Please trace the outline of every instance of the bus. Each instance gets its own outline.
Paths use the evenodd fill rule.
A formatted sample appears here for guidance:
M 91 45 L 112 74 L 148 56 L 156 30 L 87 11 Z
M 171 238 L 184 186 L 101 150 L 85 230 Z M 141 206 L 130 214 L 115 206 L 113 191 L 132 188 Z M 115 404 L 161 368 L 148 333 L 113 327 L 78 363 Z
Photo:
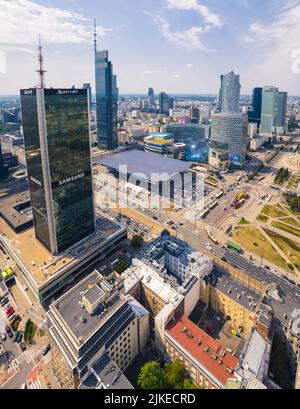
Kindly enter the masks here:
M 276 190 L 280 190 L 280 187 L 275 185 L 271 185 L 270 188 Z
M 217 200 L 221 198 L 222 197 L 224 193 L 222 191 L 220 192 L 217 194 L 216 193 L 215 199 L 217 199 Z
M 208 215 L 210 212 L 210 211 L 211 210 L 207 209 L 203 211 L 200 216 L 202 219 L 205 219 Z
M 209 207 L 210 210 L 212 210 L 216 208 L 219 204 L 218 201 L 214 201 Z
M 214 244 L 218 245 L 219 243 L 218 241 L 213 235 L 209 229 L 207 229 L 207 233 L 209 238 L 211 239 L 209 240 L 212 240 Z
M 231 241 L 228 241 L 226 245 L 228 249 L 229 249 L 235 253 L 239 253 L 241 252 L 241 248 L 240 246 L 236 244 Z
M 239 193 L 236 197 L 237 200 L 240 200 L 244 198 L 244 192 L 240 192 L 242 193 Z

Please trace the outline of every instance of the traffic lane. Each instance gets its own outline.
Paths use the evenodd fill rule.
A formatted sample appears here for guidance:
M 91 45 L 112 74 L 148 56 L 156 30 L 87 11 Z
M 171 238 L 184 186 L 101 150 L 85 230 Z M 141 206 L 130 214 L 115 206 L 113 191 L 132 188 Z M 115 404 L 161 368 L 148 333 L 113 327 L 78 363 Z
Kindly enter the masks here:
M 27 382 L 27 378 L 29 374 L 33 369 L 35 365 L 36 364 L 32 361 L 29 362 L 29 364 L 26 360 L 19 368 L 19 370 L 17 374 L 10 380 L 4 385 L 3 389 L 10 389 L 8 390 L 17 389 L 21 389 L 22 385 Z

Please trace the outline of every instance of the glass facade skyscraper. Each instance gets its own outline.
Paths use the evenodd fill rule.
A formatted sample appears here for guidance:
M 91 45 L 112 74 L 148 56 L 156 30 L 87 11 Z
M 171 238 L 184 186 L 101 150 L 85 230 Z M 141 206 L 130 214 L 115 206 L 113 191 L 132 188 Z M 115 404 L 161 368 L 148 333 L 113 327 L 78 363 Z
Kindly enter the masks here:
M 155 103 L 155 96 L 153 88 L 149 88 L 148 91 L 148 102 L 150 107 L 153 107 Z
M 260 132 L 266 134 L 271 135 L 279 130 L 279 133 L 284 132 L 286 120 L 287 102 L 287 92 L 280 92 L 278 88 L 274 87 L 265 87 L 263 91 L 262 103 L 261 127 Z
M 93 232 L 95 228 L 95 222 L 90 141 L 88 96 L 86 89 L 30 89 L 21 91 L 21 99 L 24 139 L 29 184 L 35 231 L 37 239 L 53 254 L 58 254 Z
M 170 96 L 163 92 L 159 94 L 159 112 L 160 114 L 169 115 L 170 105 Z
M 240 75 L 235 75 L 233 71 L 231 72 L 225 75 L 221 75 L 221 86 L 219 94 L 219 112 L 238 112 L 239 110 L 240 93 L 241 89 L 240 80 Z
M 117 103 L 118 97 L 117 78 L 113 73 L 113 66 L 110 60 L 109 62 L 108 50 L 103 51 L 95 51 L 95 65 L 96 87 L 97 120 L 97 135 L 98 144 L 108 150 L 112 150 L 118 147 L 117 122 Z
M 252 108 L 253 109 L 248 112 L 248 116 L 249 122 L 257 123 L 259 126 L 261 122 L 262 102 L 262 100 L 263 88 L 256 87 L 258 88 L 254 88 L 252 96 Z
M 4 164 L 2 152 L 1 141 L 0 142 L 0 179 L 4 179 L 3 178 L 8 176 L 8 167 L 6 166 L 4 166 Z

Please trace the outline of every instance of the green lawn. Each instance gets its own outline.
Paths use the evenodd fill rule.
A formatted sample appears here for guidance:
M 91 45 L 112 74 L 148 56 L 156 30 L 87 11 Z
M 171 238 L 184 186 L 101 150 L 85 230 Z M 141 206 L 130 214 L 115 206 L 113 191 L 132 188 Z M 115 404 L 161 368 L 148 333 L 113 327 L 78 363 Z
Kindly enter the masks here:
M 292 241 L 287 238 L 277 234 L 268 230 L 265 230 L 266 232 L 270 237 L 280 248 L 287 256 L 293 265 L 298 269 L 300 269 L 300 245 Z
M 287 187 L 290 189 L 290 188 L 294 187 L 295 183 L 296 184 L 298 177 L 298 175 L 294 175 L 296 174 L 292 175 L 290 179 L 289 180 Z
M 276 221 L 274 221 L 273 223 L 272 221 L 272 226 L 280 229 L 284 231 L 294 235 L 298 237 L 300 237 L 300 230 L 297 229 L 284 223 Z
M 249 225 L 250 223 L 250 222 L 246 220 L 245 220 L 243 217 L 239 223 L 239 225 Z
M 236 227 L 232 234 L 232 240 L 238 243 L 248 251 L 273 263 L 286 270 L 288 270 L 288 266 L 287 264 L 269 242 L 262 234 L 257 228 L 245 226 L 245 227 L 239 226 L 241 227 Z
M 281 218 L 277 221 L 285 222 L 283 223 L 289 224 L 295 227 L 300 228 L 300 222 L 296 219 L 292 217 L 284 217 L 286 218 Z
M 281 211 L 282 208 L 277 207 L 270 205 L 266 205 L 262 211 L 262 213 L 268 216 L 275 218 L 283 217 L 288 216 L 288 214 L 282 210 Z
M 262 214 L 260 214 L 257 218 L 258 221 L 265 223 L 269 221 L 269 217 Z

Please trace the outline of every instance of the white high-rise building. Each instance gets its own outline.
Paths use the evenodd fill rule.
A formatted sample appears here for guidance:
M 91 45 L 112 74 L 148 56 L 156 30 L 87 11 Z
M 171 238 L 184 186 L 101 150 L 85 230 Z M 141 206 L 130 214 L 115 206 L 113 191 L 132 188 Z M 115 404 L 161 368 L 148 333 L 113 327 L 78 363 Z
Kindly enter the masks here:
M 238 112 L 239 110 L 240 93 L 241 89 L 240 80 L 240 75 L 235 75 L 233 71 L 229 73 L 221 76 L 221 86 L 219 96 L 219 112 Z

